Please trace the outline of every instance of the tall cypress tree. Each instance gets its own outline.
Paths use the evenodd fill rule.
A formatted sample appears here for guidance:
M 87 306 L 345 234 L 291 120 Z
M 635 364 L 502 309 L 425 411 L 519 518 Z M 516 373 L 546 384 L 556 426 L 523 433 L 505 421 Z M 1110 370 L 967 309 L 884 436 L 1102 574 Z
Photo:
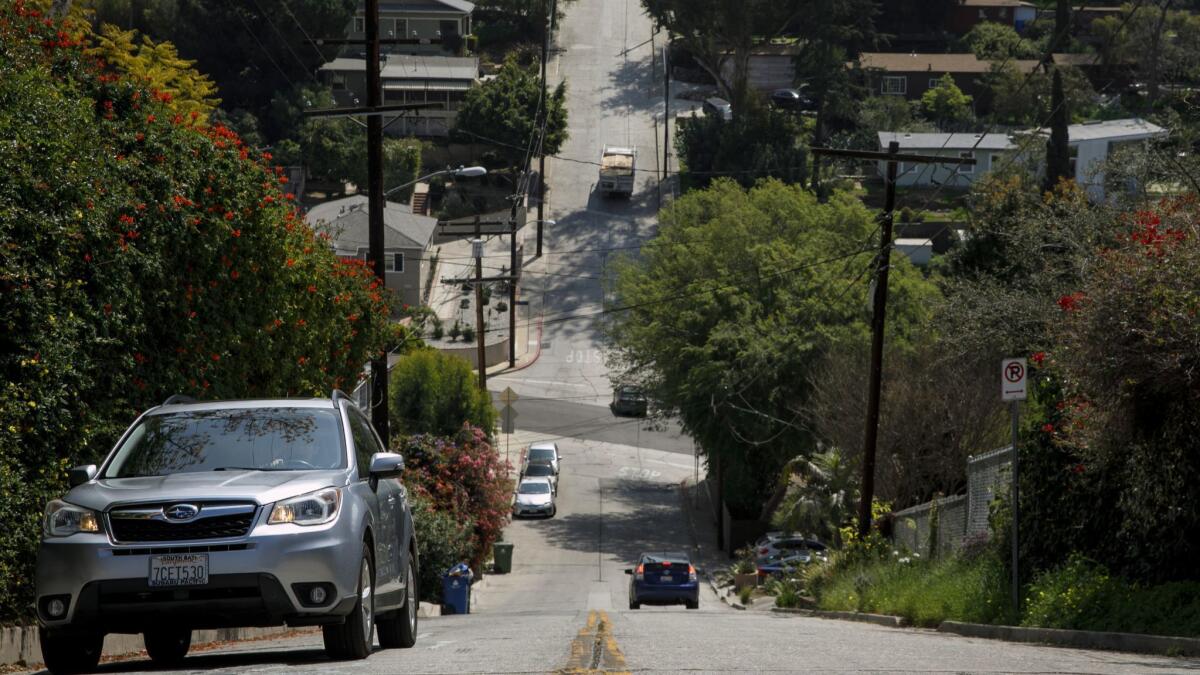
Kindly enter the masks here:
M 1053 74 L 1051 105 L 1051 133 L 1047 143 L 1046 172 L 1043 187 L 1044 191 L 1052 191 L 1062 178 L 1073 179 L 1070 164 L 1069 135 L 1068 127 L 1069 118 L 1060 71 L 1056 69 Z

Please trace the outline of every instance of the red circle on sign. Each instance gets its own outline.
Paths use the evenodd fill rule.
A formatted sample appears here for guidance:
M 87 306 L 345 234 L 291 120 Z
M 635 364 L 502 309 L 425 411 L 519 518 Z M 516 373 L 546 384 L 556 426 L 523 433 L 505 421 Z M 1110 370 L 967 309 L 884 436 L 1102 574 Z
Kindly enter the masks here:
M 1010 382 L 1016 383 L 1023 379 L 1024 373 L 1024 368 L 1018 361 L 1008 364 L 1005 370 L 1005 378 Z

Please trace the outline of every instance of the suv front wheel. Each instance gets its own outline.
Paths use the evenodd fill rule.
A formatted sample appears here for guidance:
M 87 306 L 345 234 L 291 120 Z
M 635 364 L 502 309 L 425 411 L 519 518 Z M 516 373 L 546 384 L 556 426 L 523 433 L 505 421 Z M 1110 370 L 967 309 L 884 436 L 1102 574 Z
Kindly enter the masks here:
M 102 651 L 104 635 L 99 633 L 77 634 L 52 633 L 43 628 L 39 628 L 39 636 L 43 658 L 47 669 L 53 674 L 91 672 L 98 666 Z
M 352 660 L 366 659 L 371 653 L 375 625 L 374 606 L 374 580 L 372 559 L 369 548 L 365 544 L 359 570 L 358 597 L 353 609 L 343 624 L 323 626 L 323 640 L 326 653 L 333 659 Z
M 150 631 L 145 631 L 143 638 L 147 652 L 152 661 L 158 666 L 169 667 L 179 665 L 185 658 L 190 648 L 192 633 L 191 629 L 158 629 Z

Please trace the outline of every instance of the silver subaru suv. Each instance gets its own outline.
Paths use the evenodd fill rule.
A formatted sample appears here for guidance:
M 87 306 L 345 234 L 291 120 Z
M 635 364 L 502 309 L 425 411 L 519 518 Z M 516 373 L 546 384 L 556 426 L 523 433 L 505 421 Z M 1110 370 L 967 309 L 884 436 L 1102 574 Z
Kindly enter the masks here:
M 386 451 L 364 413 L 344 394 L 335 390 L 331 398 L 196 402 L 177 395 L 140 415 L 101 464 L 72 469 L 69 493 L 47 505 L 36 573 L 36 603 L 44 661 L 53 672 L 82 672 L 96 667 L 105 633 L 142 633 L 149 656 L 160 665 L 175 665 L 187 655 L 193 630 L 253 626 L 323 626 L 325 651 L 335 659 L 362 659 L 370 653 L 376 628 L 382 648 L 414 646 L 417 632 L 418 548 L 405 488 L 399 480 L 404 458 Z

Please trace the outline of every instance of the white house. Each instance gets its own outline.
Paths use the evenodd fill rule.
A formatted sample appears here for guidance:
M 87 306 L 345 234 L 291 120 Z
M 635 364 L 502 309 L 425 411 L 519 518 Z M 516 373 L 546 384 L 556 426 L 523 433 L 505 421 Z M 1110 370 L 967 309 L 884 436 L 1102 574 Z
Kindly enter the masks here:
M 431 55 L 388 54 L 380 70 L 385 104 L 422 104 L 426 106 L 403 115 L 384 115 L 387 133 L 404 136 L 446 136 L 453 125 L 459 108 L 465 99 L 467 91 L 477 83 L 479 75 L 479 59 L 475 57 L 459 57 Z M 321 76 L 331 85 L 336 102 L 341 106 L 366 105 L 365 59 L 340 57 L 321 66 Z M 392 123 L 396 116 L 402 119 Z
M 1103 163 L 1118 150 L 1131 145 L 1142 144 L 1151 139 L 1166 137 L 1168 133 L 1166 129 L 1137 118 L 1070 124 L 1068 132 L 1072 166 L 1076 182 L 1087 191 L 1090 200 L 1094 202 L 1102 201 L 1106 195 L 1105 175 L 1103 171 Z M 1040 129 L 1037 133 L 1044 136 L 1049 136 L 1049 129 Z
M 897 175 L 897 185 L 903 187 L 927 187 L 942 186 L 966 189 L 981 176 L 1004 165 L 1021 161 L 1017 154 L 1029 160 L 1029 169 L 1044 170 L 1045 141 L 1049 134 L 1048 128 L 1012 134 L 924 133 L 878 132 L 879 148 L 885 152 L 892 140 L 899 142 L 901 152 L 926 155 L 947 156 L 947 162 L 942 164 L 920 164 L 900 163 Z M 1089 198 L 1094 202 L 1104 200 L 1106 188 L 1103 163 L 1116 151 L 1123 147 L 1166 136 L 1168 131 L 1144 120 L 1134 118 L 1081 123 L 1069 126 L 1068 131 L 1072 166 L 1076 182 L 1087 191 Z M 959 165 L 954 161 L 962 156 L 976 159 L 976 166 Z M 886 175 L 886 162 L 879 161 L 878 170 L 881 177 Z
M 930 187 L 944 185 L 951 188 L 967 188 L 980 176 L 999 166 L 1006 154 L 1016 150 L 1017 146 L 1006 134 L 930 133 L 878 132 L 880 150 L 886 151 L 891 141 L 898 141 L 902 153 L 941 156 L 947 157 L 946 163 L 926 164 L 902 162 L 898 167 L 896 185 L 903 187 Z M 958 163 L 961 158 L 975 159 L 976 164 L 972 166 Z M 880 160 L 878 169 L 881 176 L 886 175 L 886 162 Z

